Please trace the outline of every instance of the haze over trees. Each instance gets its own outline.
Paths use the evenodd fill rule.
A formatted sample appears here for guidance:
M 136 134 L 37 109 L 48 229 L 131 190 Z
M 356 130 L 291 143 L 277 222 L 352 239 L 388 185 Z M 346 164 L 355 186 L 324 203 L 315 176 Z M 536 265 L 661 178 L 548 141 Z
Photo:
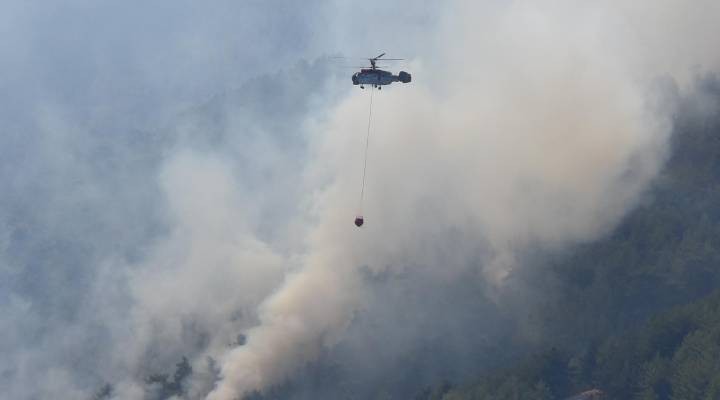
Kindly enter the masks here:
M 606 399 L 659 400 L 708 400 L 720 397 L 720 252 L 717 242 L 720 235 L 720 80 L 710 75 L 698 79 L 698 93 L 681 100 L 676 116 L 671 150 L 666 166 L 644 196 L 644 200 L 604 239 L 575 246 L 563 253 L 539 258 L 534 268 L 526 269 L 516 279 L 528 281 L 544 294 L 543 300 L 524 323 L 534 332 L 531 339 L 513 332 L 511 341 L 496 340 L 492 349 L 471 335 L 464 348 L 455 348 L 439 342 L 426 341 L 424 347 L 410 347 L 390 374 L 382 365 L 376 365 L 384 376 L 373 376 L 362 370 L 347 370 L 330 356 L 312 364 L 286 382 L 245 399 L 363 398 L 367 399 L 468 400 L 562 399 L 593 388 L 601 389 Z M 174 382 L 166 373 L 151 381 L 162 388 L 153 392 L 178 395 L 178 373 L 183 369 L 179 363 Z M 453 362 L 462 363 L 472 374 L 453 374 Z M 477 365 L 462 360 L 462 352 L 476 356 Z M 712 107 L 698 109 L 698 98 L 711 101 Z M 391 278 L 375 277 L 378 287 Z M 424 369 L 436 374 L 417 374 Z M 506 352 L 504 346 L 516 348 Z M 489 364 L 488 355 L 496 360 Z
M 116 2 L 4 0 L 0 6 L 0 397 L 14 399 L 172 400 L 479 399 L 559 399 L 596 389 L 615 399 L 707 399 L 717 395 L 718 218 L 718 130 L 720 3 L 715 0 L 608 0 L 590 5 L 572 0 L 450 1 L 302 1 L 169 0 Z M 371 56 L 382 52 L 408 61 L 395 67 L 413 73 L 412 82 L 375 91 L 362 230 L 354 226 L 370 93 L 352 86 L 351 72 L 332 63 L 330 55 Z

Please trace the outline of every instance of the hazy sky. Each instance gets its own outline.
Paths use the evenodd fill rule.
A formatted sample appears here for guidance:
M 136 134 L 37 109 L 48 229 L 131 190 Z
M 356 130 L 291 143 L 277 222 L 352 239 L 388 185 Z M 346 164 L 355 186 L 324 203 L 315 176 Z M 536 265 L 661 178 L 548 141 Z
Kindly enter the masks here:
M 711 1 L 672 1 L 578 5 L 571 1 L 445 2 L 218 1 L 211 4 L 185 1 L 103 3 L 71 0 L 38 5 L 6 0 L 0 7 L 0 259 L 0 387 L 11 399 L 87 398 L 109 382 L 117 399 L 155 398 L 143 379 L 151 373 L 169 372 L 184 355 L 196 371 L 187 387 L 189 399 L 225 399 L 291 379 L 306 364 L 327 356 L 374 379 L 383 356 L 411 354 L 431 330 L 444 339 L 435 360 L 466 354 L 491 359 L 483 343 L 466 341 L 468 326 L 495 342 L 514 316 L 501 314 L 508 279 L 522 264 L 522 252 L 529 247 L 550 251 L 603 236 L 635 204 L 666 158 L 675 95 L 692 91 L 692 75 L 718 69 L 718 6 Z M 413 73 L 412 84 L 395 84 L 376 94 L 364 229 L 354 228 L 369 93 L 349 84 L 351 71 L 329 61 L 328 55 L 371 56 L 382 52 L 409 59 L 392 67 Z M 247 343 L 237 347 L 238 334 L 246 335 Z M 463 374 L 449 367 L 437 373 Z

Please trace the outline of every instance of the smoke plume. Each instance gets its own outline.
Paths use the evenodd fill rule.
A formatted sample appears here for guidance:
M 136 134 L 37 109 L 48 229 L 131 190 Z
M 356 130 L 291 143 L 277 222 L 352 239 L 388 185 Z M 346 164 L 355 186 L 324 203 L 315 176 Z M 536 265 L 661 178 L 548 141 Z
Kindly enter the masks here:
M 0 119 L 0 187 L 0 386 L 8 398 L 233 399 L 283 383 L 324 357 L 346 357 L 353 372 L 363 370 L 381 376 L 402 363 L 401 351 L 413 352 L 421 325 L 462 352 L 483 355 L 481 341 L 497 343 L 507 303 L 523 305 L 524 288 L 512 287 L 527 250 L 553 251 L 607 234 L 636 203 L 665 160 L 676 96 L 691 91 L 695 76 L 719 69 L 720 4 L 712 0 L 608 1 L 595 5 L 564 0 L 364 2 L 220 2 L 163 1 L 97 5 L 83 0 L 68 0 L 61 4 L 33 6 L 21 1 L 3 1 L 0 14 Z M 375 93 L 365 202 L 358 205 L 370 94 L 350 85 L 349 70 L 336 68 L 320 55 L 340 52 L 353 56 L 387 55 L 410 59 L 387 69 L 411 72 L 413 83 L 396 83 Z M 192 375 L 174 377 L 171 373 L 182 359 L 192 368 Z M 366 218 L 362 229 L 352 225 L 358 211 Z M 463 366 L 456 357 L 447 356 L 458 372 Z
M 695 67 L 710 71 L 718 66 L 717 53 L 712 50 L 718 31 L 711 20 L 720 16 L 720 9 L 710 1 L 692 5 L 677 0 L 629 6 L 614 2 L 586 6 L 567 1 L 505 3 L 455 2 L 444 16 L 427 62 L 419 58 L 412 64 L 413 84 L 377 92 L 373 112 L 368 191 L 364 210 L 367 225 L 358 231 L 351 226 L 355 210 L 363 131 L 368 111 L 368 93 L 355 94 L 337 106 L 328 122 L 319 126 L 313 154 L 316 161 L 307 167 L 307 188 L 321 187 L 310 195 L 317 224 L 309 230 L 301 268 L 287 277 L 283 285 L 260 306 L 259 324 L 247 331 L 248 342 L 222 357 L 222 379 L 207 399 L 228 400 L 285 380 L 301 365 L 318 357 L 323 348 L 332 346 L 364 303 L 358 268 L 364 266 L 375 272 L 431 264 L 440 276 L 465 268 L 480 251 L 483 276 L 500 293 L 505 280 L 518 266 L 515 253 L 531 246 L 552 250 L 571 243 L 592 240 L 609 231 L 631 207 L 662 165 L 671 127 L 672 99 L 666 82 L 673 78 L 683 91 Z M 441 238 L 454 233 L 475 240 L 457 254 L 443 253 Z

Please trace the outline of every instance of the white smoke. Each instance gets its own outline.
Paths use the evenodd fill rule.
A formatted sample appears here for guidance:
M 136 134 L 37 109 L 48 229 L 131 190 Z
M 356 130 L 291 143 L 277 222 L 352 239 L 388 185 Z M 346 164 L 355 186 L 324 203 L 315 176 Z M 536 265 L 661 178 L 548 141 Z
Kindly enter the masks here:
M 169 235 L 131 276 L 132 296 L 141 307 L 135 308 L 133 318 L 136 331 L 131 343 L 139 352 L 133 359 L 142 360 L 140 356 L 150 345 L 146 340 L 161 338 L 163 347 L 176 349 L 165 353 L 174 357 L 193 345 L 194 337 L 183 338 L 182 324 L 191 324 L 196 332 L 212 332 L 207 350 L 212 354 L 225 348 L 236 339 L 237 333 L 247 328 L 260 302 L 282 279 L 285 260 L 274 252 L 269 246 L 252 235 L 246 211 L 237 206 L 248 203 L 238 191 L 236 182 L 230 174 L 231 167 L 216 156 L 210 157 L 188 152 L 180 152 L 169 160 L 160 177 L 169 201 L 170 212 L 176 224 Z M 124 344 L 127 353 L 128 344 Z
M 501 291 L 504 278 L 515 269 L 514 252 L 531 245 L 552 249 L 575 242 L 594 239 L 610 230 L 631 207 L 662 165 L 671 128 L 669 107 L 655 89 L 655 78 L 674 77 L 682 89 L 697 68 L 711 70 L 719 66 L 716 49 L 720 8 L 711 1 L 685 2 L 680 1 L 588 4 L 561 1 L 515 1 L 508 4 L 457 2 L 450 5 L 434 42 L 428 44 L 440 61 L 418 59 L 411 69 L 413 82 L 376 93 L 370 149 L 368 190 L 364 207 L 366 226 L 358 230 L 351 225 L 356 206 L 369 93 L 358 92 L 337 106 L 328 123 L 320 123 L 314 143 L 315 162 L 308 166 L 306 183 L 316 225 L 309 231 L 300 269 L 288 275 L 283 285 L 259 307 L 259 324 L 247 331 L 248 343 L 223 355 L 221 381 L 207 399 L 230 400 L 280 382 L 337 340 L 363 302 L 363 288 L 356 269 L 362 265 L 374 270 L 436 264 L 440 274 L 450 274 L 469 259 L 469 254 L 445 254 L 434 245 L 434 239 L 457 230 L 487 250 L 484 274 Z
M 153 398 L 146 377 L 170 371 L 183 355 L 191 361 L 194 373 L 183 385 L 189 398 L 204 398 L 218 375 L 208 356 L 221 362 L 223 376 L 211 398 L 226 399 L 278 383 L 346 337 L 355 313 L 378 306 L 365 287 L 366 271 L 407 271 L 429 288 L 436 282 L 460 280 L 459 270 L 482 268 L 477 287 L 487 286 L 500 295 L 511 296 L 506 277 L 521 267 L 519 253 L 530 245 L 549 250 L 602 236 L 631 208 L 664 159 L 671 111 L 656 80 L 674 81 L 683 91 L 698 73 L 718 68 L 718 4 L 712 1 L 653 1 L 586 3 L 523 0 L 507 2 L 363 2 L 363 6 L 326 2 L 216 2 L 212 4 L 159 2 L 148 8 L 125 3 L 99 7 L 80 0 L 49 7 L 3 2 L 0 85 L 11 95 L 1 99 L 4 156 L 0 176 L 4 193 L 0 206 L 0 350 L 0 384 L 9 398 L 90 398 L 107 382 L 118 399 Z M 287 65 L 332 49 L 363 56 L 385 51 L 394 56 L 415 56 L 405 70 L 414 74 L 411 85 L 395 84 L 376 93 L 363 229 L 355 228 L 369 94 L 350 87 L 348 76 L 335 88 L 322 63 Z M 378 317 L 397 344 L 413 327 L 396 330 L 392 304 Z M 195 110 L 186 105 L 226 90 Z M 171 120 L 178 110 L 187 110 L 180 123 Z M 339 92 L 352 94 L 335 104 Z

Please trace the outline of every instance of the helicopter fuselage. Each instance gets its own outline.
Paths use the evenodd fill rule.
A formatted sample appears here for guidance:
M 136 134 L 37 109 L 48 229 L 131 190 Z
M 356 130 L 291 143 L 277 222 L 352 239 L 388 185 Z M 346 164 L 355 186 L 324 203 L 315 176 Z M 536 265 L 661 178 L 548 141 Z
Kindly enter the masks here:
M 394 82 L 400 82 L 407 83 L 411 81 L 411 76 L 409 73 L 402 71 L 397 75 L 393 75 L 391 72 L 374 68 L 365 68 L 352 75 L 352 81 L 354 85 L 371 85 L 375 87 L 384 85 L 388 85 Z

